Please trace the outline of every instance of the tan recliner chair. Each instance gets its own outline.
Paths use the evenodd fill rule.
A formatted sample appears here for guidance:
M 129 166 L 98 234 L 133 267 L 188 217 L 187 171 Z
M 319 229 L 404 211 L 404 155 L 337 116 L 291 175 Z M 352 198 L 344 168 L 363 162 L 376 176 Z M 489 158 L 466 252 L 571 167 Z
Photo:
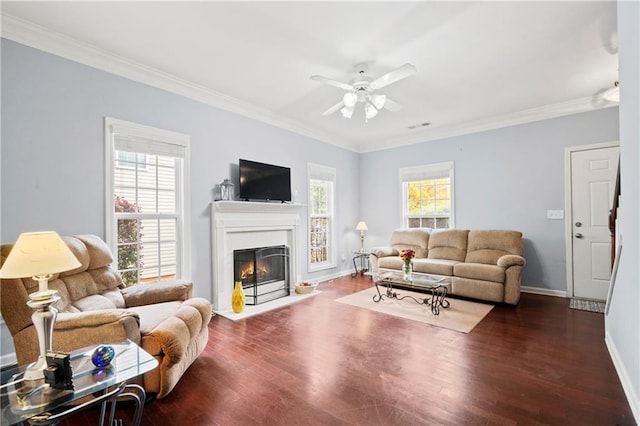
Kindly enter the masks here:
M 144 387 L 147 393 L 162 399 L 171 391 L 185 371 L 204 349 L 208 340 L 208 324 L 212 315 L 211 303 L 202 298 L 192 298 L 192 283 L 184 281 L 176 281 L 142 284 L 126 288 L 113 264 L 113 257 L 106 243 L 94 234 L 63 238 L 82 265 L 78 269 L 54 275 L 49 281 L 49 288 L 57 290 L 61 299 L 54 306 L 60 311 L 54 326 L 53 349 L 67 352 L 90 345 L 121 342 L 127 338 L 135 342 L 158 360 L 159 367 L 144 375 Z M 0 291 L 0 306 L 2 315 L 13 338 L 18 364 L 24 365 L 36 360 L 39 354 L 36 331 L 31 321 L 32 309 L 27 306 L 28 294 L 37 290 L 38 283 L 30 278 L 18 279 L 2 279 Z M 3 263 L 11 249 L 12 245 L 2 245 L 1 252 Z

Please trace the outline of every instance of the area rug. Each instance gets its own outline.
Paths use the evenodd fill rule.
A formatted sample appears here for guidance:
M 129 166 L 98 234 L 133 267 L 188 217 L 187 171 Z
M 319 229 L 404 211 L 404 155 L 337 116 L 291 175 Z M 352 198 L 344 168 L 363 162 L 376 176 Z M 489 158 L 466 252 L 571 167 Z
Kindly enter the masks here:
M 432 314 L 430 307 L 416 302 L 410 299 L 399 300 L 385 298 L 377 303 L 373 301 L 373 296 L 377 294 L 376 287 L 367 289 L 335 300 L 342 303 L 390 315 L 424 323 L 464 333 L 468 333 L 493 309 L 493 305 L 451 298 L 446 298 L 450 303 L 450 308 L 441 308 L 438 316 Z M 399 296 L 410 295 L 417 298 L 425 298 L 425 294 L 400 289 L 396 291 Z
M 291 296 L 284 297 L 257 305 L 246 305 L 244 311 L 240 313 L 235 313 L 231 310 L 225 311 L 215 311 L 215 314 L 219 315 L 232 320 L 236 321 L 266 312 L 286 306 L 295 303 L 302 301 L 321 293 L 318 289 L 308 294 L 300 294 L 292 292 Z
M 605 302 L 600 301 L 596 301 L 584 299 L 572 298 L 569 306 L 571 309 L 580 310 L 599 313 L 604 313 L 606 305 Z

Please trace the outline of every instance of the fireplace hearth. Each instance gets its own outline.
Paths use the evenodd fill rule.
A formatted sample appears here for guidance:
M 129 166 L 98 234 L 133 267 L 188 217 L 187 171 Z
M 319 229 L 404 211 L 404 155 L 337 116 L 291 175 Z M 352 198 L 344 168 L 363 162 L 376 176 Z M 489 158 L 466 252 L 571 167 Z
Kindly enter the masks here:
M 245 296 L 247 305 L 256 305 L 290 295 L 289 264 L 289 249 L 284 245 L 233 250 L 234 281 L 241 281 Z

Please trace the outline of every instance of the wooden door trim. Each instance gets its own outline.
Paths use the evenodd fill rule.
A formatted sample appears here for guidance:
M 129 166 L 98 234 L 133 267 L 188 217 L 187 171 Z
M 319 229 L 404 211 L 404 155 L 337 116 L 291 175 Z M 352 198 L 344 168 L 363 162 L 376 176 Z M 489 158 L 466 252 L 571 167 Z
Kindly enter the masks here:
M 571 157 L 574 152 L 586 151 L 614 147 L 619 147 L 619 141 L 612 141 L 608 142 L 586 145 L 574 146 L 565 148 L 565 213 L 565 241 L 566 263 L 566 297 L 572 298 L 574 294 L 573 269 L 573 245 L 572 247 L 573 237 L 572 233 L 573 227 L 572 191 L 571 180 L 572 173 L 571 164 Z

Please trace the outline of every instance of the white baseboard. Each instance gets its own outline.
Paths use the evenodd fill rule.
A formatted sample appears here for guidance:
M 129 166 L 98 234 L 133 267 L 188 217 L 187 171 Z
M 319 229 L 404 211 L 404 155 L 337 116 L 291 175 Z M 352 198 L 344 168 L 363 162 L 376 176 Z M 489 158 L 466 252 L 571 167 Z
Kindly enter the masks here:
M 520 290 L 523 293 L 527 293 L 543 295 L 558 297 L 567 298 L 567 291 L 556 290 L 544 288 L 537 287 L 521 286 Z
M 348 276 L 352 273 L 349 271 L 338 271 L 338 272 L 331 274 L 326 275 L 312 279 L 310 279 L 307 281 L 320 282 L 327 281 L 345 276 Z
M 619 378 L 628 402 L 637 424 L 640 424 L 640 402 L 635 392 L 627 371 L 623 363 L 621 362 L 619 354 L 615 345 L 609 337 L 608 333 L 605 329 L 605 342 L 610 354 L 613 363 Z

